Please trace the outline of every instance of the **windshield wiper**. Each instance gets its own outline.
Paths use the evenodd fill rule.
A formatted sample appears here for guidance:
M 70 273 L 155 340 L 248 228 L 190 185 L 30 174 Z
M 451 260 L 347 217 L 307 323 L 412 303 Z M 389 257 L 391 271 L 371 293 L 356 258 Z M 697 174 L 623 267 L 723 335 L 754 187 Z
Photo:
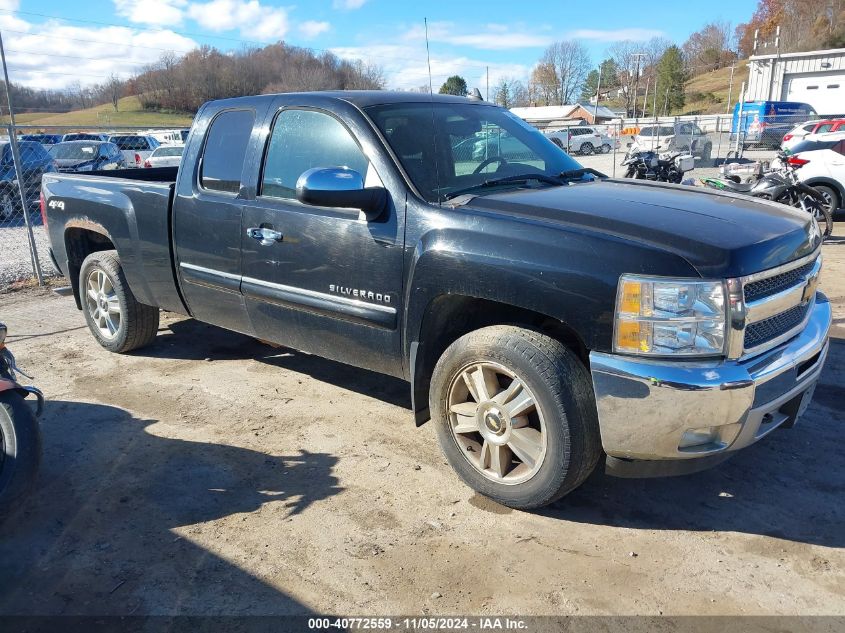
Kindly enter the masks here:
M 511 183 L 524 183 L 533 180 L 546 184 L 558 186 L 563 184 L 561 178 L 550 176 L 543 174 L 526 174 L 522 175 L 518 175 L 489 179 L 472 186 L 456 190 L 445 195 L 444 199 L 449 200 L 464 194 L 486 188 L 499 186 Z
M 601 179 L 607 179 L 607 175 L 592 168 L 586 167 L 578 169 L 565 171 L 559 174 L 560 179 L 566 181 L 581 180 L 585 174 L 589 174 Z

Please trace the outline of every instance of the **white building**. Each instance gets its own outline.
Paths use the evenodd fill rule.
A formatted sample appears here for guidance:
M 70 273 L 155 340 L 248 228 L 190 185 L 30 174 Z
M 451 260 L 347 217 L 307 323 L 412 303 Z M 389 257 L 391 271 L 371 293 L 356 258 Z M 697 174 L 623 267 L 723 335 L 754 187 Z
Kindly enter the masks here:
M 749 79 L 745 97 L 745 101 L 759 101 L 768 100 L 801 102 L 810 104 L 818 113 L 824 115 L 845 114 L 845 48 L 795 53 L 766 55 L 756 55 L 749 58 Z

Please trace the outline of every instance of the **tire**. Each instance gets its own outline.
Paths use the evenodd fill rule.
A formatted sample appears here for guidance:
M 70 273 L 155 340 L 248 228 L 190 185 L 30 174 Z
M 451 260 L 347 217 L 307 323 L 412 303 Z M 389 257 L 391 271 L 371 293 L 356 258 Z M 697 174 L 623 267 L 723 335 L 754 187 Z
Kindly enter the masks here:
M 712 157 L 712 144 L 708 143 L 704 145 L 704 148 L 701 155 L 701 161 L 710 161 Z
M 588 142 L 584 142 L 579 149 L 579 153 L 583 155 L 591 155 L 594 153 L 595 149 L 592 143 Z
M 809 206 L 819 225 L 819 227 L 822 232 L 822 239 L 825 240 L 832 234 L 833 228 L 833 221 L 832 214 L 827 206 L 814 199 L 809 199 L 804 203 Z
M 842 202 L 838 193 L 835 189 L 826 185 L 813 185 L 811 186 L 825 198 L 828 212 L 832 215 L 834 213 L 840 208 Z
M 433 370 L 429 404 L 441 447 L 449 463 L 465 483 L 478 492 L 506 506 L 517 509 L 539 508 L 562 497 L 580 485 L 594 469 L 602 453 L 595 400 L 589 372 L 575 355 L 559 341 L 537 332 L 514 326 L 490 326 L 464 335 L 447 348 Z M 466 380 L 485 390 L 477 401 Z M 480 369 L 483 379 L 480 383 L 465 378 L 465 374 L 475 376 Z M 486 396 L 498 389 L 500 404 Z M 516 383 L 520 387 L 515 395 L 506 396 Z M 492 442 L 508 440 L 500 449 Z M 521 450 L 534 457 L 529 459 L 519 456 Z M 464 431 L 453 430 L 463 425 Z M 512 446 L 522 448 L 514 452 Z
M 605 143 L 600 146 L 601 153 L 604 154 L 610 153 L 612 149 L 610 145 L 606 143 Z
M 20 394 L 14 391 L 0 392 L 0 516 L 5 515 L 7 510 L 12 510 L 11 504 L 27 492 L 33 485 L 40 462 L 41 450 L 41 440 L 40 429 L 34 413 Z
M 104 348 L 116 353 L 124 353 L 146 346 L 154 340 L 159 326 L 159 309 L 138 302 L 127 283 L 116 250 L 94 252 L 85 259 L 80 270 L 79 285 L 81 302 L 87 323 L 94 337 Z M 89 293 L 89 283 L 94 280 L 92 287 L 96 298 Z M 118 323 L 114 323 L 114 316 L 119 317 Z M 106 314 L 101 310 L 107 305 Z M 120 312 L 113 311 L 116 306 Z M 98 283 L 104 279 L 104 284 Z

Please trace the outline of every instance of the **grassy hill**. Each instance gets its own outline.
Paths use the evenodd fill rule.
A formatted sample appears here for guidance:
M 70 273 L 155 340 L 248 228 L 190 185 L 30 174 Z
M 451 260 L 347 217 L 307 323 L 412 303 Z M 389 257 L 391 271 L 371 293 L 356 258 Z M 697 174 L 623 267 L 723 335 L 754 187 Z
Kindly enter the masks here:
M 116 127 L 120 126 L 145 127 L 171 127 L 178 128 L 190 126 L 192 119 L 190 115 L 182 114 L 153 112 L 143 110 L 136 95 L 119 99 L 117 113 L 110 104 L 99 105 L 91 108 L 72 111 L 65 113 L 24 113 L 16 115 L 16 123 L 21 124 L 42 126 L 46 128 L 53 126 L 101 126 Z M 8 124 L 8 118 L 4 118 L 4 123 Z
M 730 68 L 724 68 L 695 76 L 686 82 L 685 87 L 686 102 L 681 114 L 724 114 L 728 106 L 728 92 L 730 84 Z M 748 64 L 745 59 L 737 63 L 733 79 L 733 85 L 730 97 L 730 109 L 738 100 L 738 94 L 743 81 L 748 81 Z

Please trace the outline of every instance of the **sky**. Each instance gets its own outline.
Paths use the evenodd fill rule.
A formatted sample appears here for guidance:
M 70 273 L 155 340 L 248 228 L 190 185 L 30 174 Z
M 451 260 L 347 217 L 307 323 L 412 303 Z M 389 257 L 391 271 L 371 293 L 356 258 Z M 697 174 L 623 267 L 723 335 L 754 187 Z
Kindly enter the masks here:
M 525 80 L 549 43 L 563 39 L 581 40 L 597 66 L 612 43 L 619 40 L 646 41 L 652 37 L 664 37 L 679 44 L 709 21 L 725 20 L 734 25 L 749 19 L 758 0 L 687 0 L 660 3 L 659 10 L 631 9 L 631 1 L 603 0 L 594 13 L 583 9 L 589 4 L 548 0 L 466 2 L 431 0 L 423 2 L 388 0 L 312 0 L 298 4 L 266 0 L 11 0 L 0 0 L 0 30 L 6 50 L 11 82 L 38 88 L 64 88 L 74 83 L 101 84 L 113 73 L 125 79 L 169 51 L 182 54 L 203 43 L 227 51 L 278 41 L 322 51 L 329 50 L 343 58 L 358 59 L 383 67 L 387 88 L 408 89 L 428 84 L 424 20 L 428 20 L 432 81 L 436 91 L 449 75 L 458 74 L 486 94 L 488 74 L 491 91 L 502 76 Z

